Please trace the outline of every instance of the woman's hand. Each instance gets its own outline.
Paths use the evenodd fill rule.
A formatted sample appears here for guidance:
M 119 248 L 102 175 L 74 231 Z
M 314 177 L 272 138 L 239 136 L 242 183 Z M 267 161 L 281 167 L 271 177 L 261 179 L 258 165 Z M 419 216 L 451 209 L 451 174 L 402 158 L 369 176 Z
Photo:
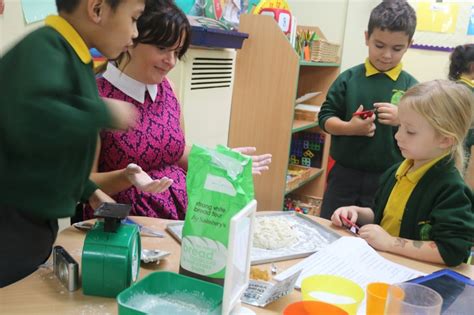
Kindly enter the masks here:
M 162 179 L 157 179 L 153 180 L 147 173 L 143 171 L 141 167 L 133 163 L 130 163 L 125 170 L 128 180 L 139 190 L 144 192 L 153 193 L 159 193 L 164 191 L 169 188 L 173 184 L 173 180 L 166 177 L 160 178 Z
M 272 154 L 254 155 L 251 154 L 256 152 L 256 148 L 254 147 L 236 147 L 238 148 L 233 148 L 232 150 L 240 153 L 247 156 L 251 157 L 252 161 L 252 174 L 256 175 L 260 175 L 262 171 L 265 171 L 269 169 L 269 166 L 271 163 Z
M 389 251 L 391 245 L 395 242 L 395 238 L 383 229 L 380 225 L 372 224 L 367 224 L 359 229 L 359 236 L 367 241 L 367 243 L 377 250 L 385 251 Z
M 377 117 L 378 121 L 382 124 L 394 126 L 398 126 L 400 123 L 398 117 L 398 108 L 397 106 L 390 103 L 374 103 L 374 106 L 377 110 Z

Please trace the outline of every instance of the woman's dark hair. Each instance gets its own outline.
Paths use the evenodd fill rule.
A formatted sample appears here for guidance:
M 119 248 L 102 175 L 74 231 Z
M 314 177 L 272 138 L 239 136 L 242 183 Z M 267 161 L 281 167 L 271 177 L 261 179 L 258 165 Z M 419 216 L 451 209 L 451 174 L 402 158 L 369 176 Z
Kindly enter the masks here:
M 82 0 L 56 0 L 56 5 L 58 12 L 63 12 L 70 13 L 74 12 L 74 11 Z M 113 11 L 114 10 L 115 10 L 122 0 L 106 0 L 106 1 Z
M 173 0 L 147 0 L 144 12 L 137 21 L 137 27 L 139 34 L 134 40 L 135 45 L 139 43 L 153 45 L 166 48 L 172 47 L 177 43 L 182 44 L 178 49 L 178 58 L 180 59 L 186 52 L 189 47 L 190 41 L 190 34 L 191 28 L 188 19 L 181 9 L 177 7 Z
M 462 74 L 470 72 L 470 66 L 474 64 L 474 44 L 466 44 L 464 45 L 460 45 L 456 47 L 453 51 L 450 56 L 450 63 L 449 72 L 448 76 L 450 80 L 458 80 Z
M 391 32 L 405 32 L 408 36 L 409 43 L 412 39 L 416 28 L 417 19 L 415 10 L 404 0 L 384 0 L 371 11 L 368 26 L 368 32 L 369 38 L 375 28 L 381 29 L 382 31 L 387 30 Z
M 138 37 L 133 40 L 135 46 L 139 44 L 144 44 L 153 45 L 162 48 L 168 48 L 173 47 L 176 43 L 181 44 L 177 49 L 179 60 L 183 57 L 190 45 L 190 38 L 191 26 L 186 16 L 181 9 L 176 6 L 173 0 L 146 0 L 144 12 L 139 18 L 137 22 L 137 29 L 139 33 Z M 119 64 L 127 65 L 131 58 L 129 52 L 124 52 L 114 61 Z M 107 63 L 104 64 L 94 69 L 95 73 L 99 74 L 105 71 Z

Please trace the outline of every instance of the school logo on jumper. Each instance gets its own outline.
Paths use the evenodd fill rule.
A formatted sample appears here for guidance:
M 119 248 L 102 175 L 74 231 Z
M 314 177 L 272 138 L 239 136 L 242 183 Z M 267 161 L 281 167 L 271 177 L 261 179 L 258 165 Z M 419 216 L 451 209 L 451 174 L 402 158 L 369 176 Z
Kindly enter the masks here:
M 396 89 L 392 90 L 393 93 L 391 99 L 391 104 L 398 105 L 402 96 L 405 94 L 405 91 L 401 90 L 397 90 Z
M 425 241 L 431 240 L 430 239 L 430 237 L 432 226 L 429 221 L 422 221 L 418 223 L 418 225 L 422 225 L 420 229 L 420 240 Z

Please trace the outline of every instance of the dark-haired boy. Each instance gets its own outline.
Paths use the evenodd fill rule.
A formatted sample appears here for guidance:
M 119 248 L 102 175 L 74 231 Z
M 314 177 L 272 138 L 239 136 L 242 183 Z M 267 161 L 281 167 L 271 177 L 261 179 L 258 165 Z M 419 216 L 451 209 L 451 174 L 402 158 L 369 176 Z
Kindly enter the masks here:
M 321 217 L 330 219 L 333 212 L 341 206 L 354 205 L 365 207 L 372 207 L 380 175 L 392 165 L 403 160 L 394 138 L 398 123 L 397 107 L 398 101 L 403 92 L 418 82 L 403 70 L 400 61 L 411 43 L 416 26 L 416 13 L 406 1 L 384 1 L 372 10 L 365 36 L 369 52 L 368 57 L 364 63 L 351 68 L 340 74 L 329 90 L 325 101 L 319 114 L 319 124 L 324 130 L 332 135 L 330 153 L 336 162 L 328 177 L 328 184 L 323 199 Z M 354 113 L 371 110 L 373 115 L 366 117 Z
M 112 201 L 89 180 L 99 129 L 107 127 L 125 128 L 132 123 L 134 112 L 130 104 L 112 100 L 101 100 L 97 90 L 89 48 L 96 47 L 106 58 L 115 58 L 129 46 L 137 35 L 136 21 L 144 9 L 144 0 L 56 0 L 59 16 L 51 16 L 46 19 L 45 26 L 27 35 L 0 59 L 0 240 L 0 287 L 10 284 L 30 274 L 49 257 L 58 229 L 57 218 L 72 216 L 78 200 L 89 200 L 96 206 L 103 200 Z

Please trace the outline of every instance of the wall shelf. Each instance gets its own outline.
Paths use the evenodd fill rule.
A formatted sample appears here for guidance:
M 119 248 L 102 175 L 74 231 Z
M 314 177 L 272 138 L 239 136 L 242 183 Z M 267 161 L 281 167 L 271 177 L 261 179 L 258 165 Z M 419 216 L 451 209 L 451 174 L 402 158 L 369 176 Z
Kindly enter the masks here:
M 322 67 L 340 67 L 340 64 L 338 63 L 329 63 L 319 62 L 307 61 L 301 60 L 299 63 L 300 66 L 305 66 Z
M 315 127 L 319 126 L 318 125 L 318 121 L 312 121 L 298 120 L 294 120 L 293 122 L 292 133 L 294 133 Z
M 305 185 L 306 184 L 311 181 L 323 174 L 324 170 L 325 169 L 315 168 L 311 168 L 310 173 L 308 178 L 302 181 L 295 187 L 291 189 L 287 190 L 285 190 L 285 195 L 290 193 Z
M 286 37 L 272 17 L 261 15 L 241 15 L 239 31 L 248 33 L 249 37 L 237 53 L 228 145 L 229 147 L 248 146 L 256 146 L 258 154 L 272 153 L 272 163 L 269 170 L 261 175 L 254 177 L 255 193 L 258 204 L 258 210 L 282 210 L 286 193 L 294 191 L 321 198 L 325 190 L 327 167 L 331 137 L 319 128 L 317 121 L 295 120 L 295 100 L 299 96 L 318 91 L 322 93 L 306 101 L 306 105 L 321 105 L 325 99 L 328 89 L 339 73 L 339 64 L 301 61 Z M 323 139 L 324 143 L 312 144 L 310 149 L 314 158 L 297 161 L 293 164 L 304 164 L 311 169 L 309 176 L 287 191 L 287 181 L 292 139 L 303 137 L 303 132 L 319 134 L 314 138 Z

